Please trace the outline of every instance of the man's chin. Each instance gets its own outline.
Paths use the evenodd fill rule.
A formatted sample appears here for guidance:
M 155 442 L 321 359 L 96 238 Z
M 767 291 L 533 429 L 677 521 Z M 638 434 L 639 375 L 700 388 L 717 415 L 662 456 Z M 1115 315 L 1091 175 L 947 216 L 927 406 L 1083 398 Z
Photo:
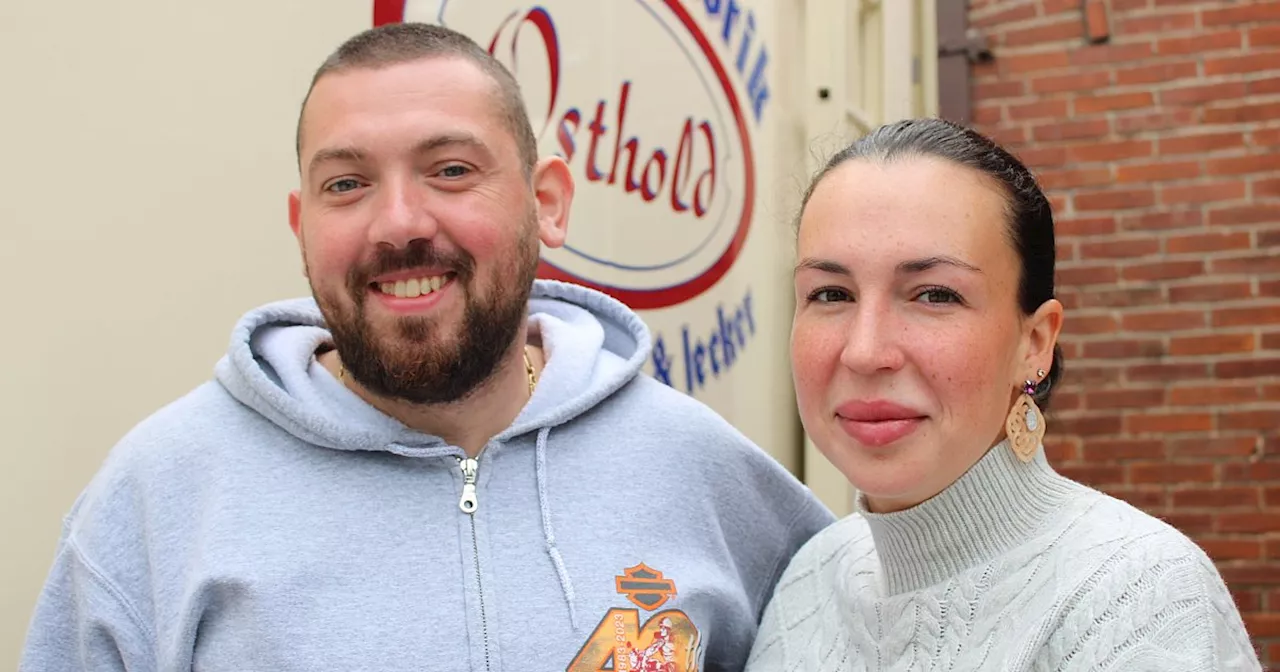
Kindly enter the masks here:
M 406 315 L 384 310 L 380 307 L 367 304 L 362 307 L 358 319 L 349 321 L 343 331 L 349 334 L 359 334 L 360 338 L 380 353 L 393 353 L 399 350 L 408 350 L 440 347 L 445 344 L 436 342 L 442 331 L 442 322 L 437 316 L 427 315 Z M 456 336 L 448 340 L 456 342 Z
M 374 362 L 357 362 L 355 366 L 347 365 L 353 377 L 362 387 L 380 396 L 421 404 L 425 391 L 443 389 L 447 384 L 447 367 L 439 366 L 434 355 L 415 358 L 408 354 L 401 352 L 392 357 L 381 354 L 374 354 Z

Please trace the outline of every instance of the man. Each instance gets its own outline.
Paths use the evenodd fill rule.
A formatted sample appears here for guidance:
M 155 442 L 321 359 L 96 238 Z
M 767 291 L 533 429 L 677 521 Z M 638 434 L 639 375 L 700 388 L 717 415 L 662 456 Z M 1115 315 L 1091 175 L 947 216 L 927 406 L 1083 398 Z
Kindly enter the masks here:
M 557 157 L 539 159 L 518 87 L 508 72 L 468 38 L 439 27 L 403 24 L 367 31 L 341 46 L 317 72 L 298 122 L 300 189 L 289 196 L 290 216 L 314 298 L 269 304 L 244 316 L 212 380 L 142 422 L 117 445 L 67 517 L 55 563 L 31 624 L 22 670 L 623 670 L 633 651 L 660 641 L 666 670 L 740 669 L 776 579 L 798 547 L 833 518 L 803 486 L 705 406 L 639 373 L 651 343 L 640 319 L 615 300 L 577 286 L 534 280 L 540 245 L 562 245 L 574 189 L 567 166 Z

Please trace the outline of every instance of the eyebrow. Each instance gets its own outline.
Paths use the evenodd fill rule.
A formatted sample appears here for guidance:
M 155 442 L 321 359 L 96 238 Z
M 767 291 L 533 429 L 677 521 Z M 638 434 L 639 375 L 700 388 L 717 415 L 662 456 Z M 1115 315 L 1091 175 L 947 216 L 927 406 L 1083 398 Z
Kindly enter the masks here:
M 328 162 L 359 162 L 365 159 L 364 153 L 357 149 L 349 147 L 335 147 L 333 148 L 325 148 L 317 151 L 313 156 L 308 165 L 308 173 L 312 173 L 321 165 Z
M 428 138 L 420 142 L 414 149 L 414 154 L 424 154 L 447 146 L 461 146 L 474 148 L 487 152 L 488 146 L 473 134 L 463 132 L 442 134 Z
M 952 266 L 969 271 L 981 273 L 981 269 L 957 258 L 945 255 L 936 255 L 929 257 L 904 261 L 897 265 L 897 273 L 902 274 L 917 274 L 942 265 Z M 813 270 L 838 275 L 852 276 L 852 272 L 844 265 L 833 260 L 813 258 L 807 258 L 798 263 L 795 269 L 796 274 L 804 270 Z
M 796 265 L 795 273 L 805 270 L 814 270 L 826 273 L 841 275 L 852 275 L 848 268 L 838 262 L 822 259 L 806 258 Z
M 445 147 L 454 146 L 471 147 L 488 153 L 488 147 L 475 135 L 468 133 L 447 133 L 424 139 L 413 148 L 413 154 L 425 154 Z M 309 162 L 308 172 L 312 172 L 321 165 L 328 162 L 360 162 L 366 159 L 366 154 L 360 150 L 353 147 L 333 147 L 318 150 Z
M 898 265 L 898 272 L 906 274 L 920 273 L 941 265 L 946 265 L 981 274 L 981 269 L 957 258 L 945 255 L 940 255 L 914 260 L 904 261 Z

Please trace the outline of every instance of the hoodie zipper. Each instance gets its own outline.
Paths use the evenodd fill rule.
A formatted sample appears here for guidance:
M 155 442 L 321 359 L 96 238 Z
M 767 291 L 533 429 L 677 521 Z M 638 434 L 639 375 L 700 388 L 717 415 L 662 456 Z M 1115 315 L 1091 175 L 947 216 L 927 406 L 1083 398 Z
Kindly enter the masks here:
M 460 508 L 464 513 L 473 515 L 478 505 L 476 490 L 476 486 L 478 466 L 478 461 L 474 459 L 458 457 L 457 459 L 464 478 L 463 493 L 459 504 Z
M 478 465 L 477 459 L 459 457 L 457 459 L 464 478 L 463 490 L 459 505 L 461 511 L 468 515 L 470 520 L 473 554 L 476 571 L 476 582 L 478 593 L 481 623 L 485 654 L 485 669 L 490 672 L 492 669 L 488 628 L 480 566 L 480 558 L 474 514 L 478 506 L 478 500 L 476 488 Z

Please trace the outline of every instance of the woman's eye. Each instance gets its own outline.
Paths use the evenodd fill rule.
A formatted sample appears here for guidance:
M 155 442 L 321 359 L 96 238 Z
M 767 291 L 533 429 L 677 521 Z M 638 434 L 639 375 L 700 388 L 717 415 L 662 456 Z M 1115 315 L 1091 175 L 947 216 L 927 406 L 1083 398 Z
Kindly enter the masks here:
M 809 301 L 820 303 L 828 303 L 848 301 L 851 300 L 851 296 L 845 290 L 834 288 L 824 288 L 812 292 L 809 296 Z
M 344 193 L 361 187 L 360 182 L 352 178 L 344 178 L 335 181 L 326 187 L 326 191 L 334 193 Z
M 963 302 L 959 295 L 955 292 L 949 289 L 943 288 L 930 288 L 923 291 L 917 296 L 917 300 L 922 300 L 927 303 L 943 304 L 948 303 L 954 303 L 958 304 Z

